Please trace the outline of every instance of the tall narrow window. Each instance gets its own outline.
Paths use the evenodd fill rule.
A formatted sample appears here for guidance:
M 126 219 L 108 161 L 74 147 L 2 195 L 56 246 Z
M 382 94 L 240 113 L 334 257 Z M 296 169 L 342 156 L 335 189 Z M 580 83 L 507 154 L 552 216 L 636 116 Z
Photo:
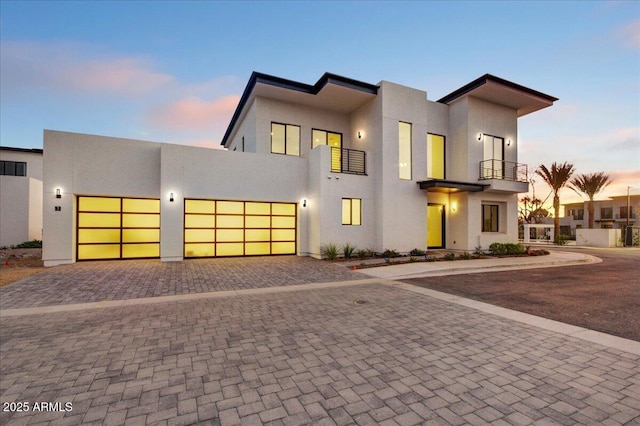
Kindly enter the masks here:
M 328 145 L 332 147 L 340 148 L 342 145 L 342 134 L 338 133 L 314 129 L 312 131 L 312 149 L 320 145 Z
M 362 203 L 361 199 L 357 198 L 342 198 L 342 225 L 350 225 L 357 226 L 361 225 L 361 209 Z
M 404 122 L 399 122 L 399 178 L 405 180 L 412 180 L 411 159 L 412 154 L 411 149 L 411 138 L 412 124 Z
M 427 134 L 427 177 L 434 179 L 445 179 L 445 136 L 433 134 Z
M 499 214 L 499 205 L 483 204 L 482 207 L 482 232 L 499 232 Z
M 485 134 L 483 136 L 483 172 L 482 177 L 490 179 L 502 179 L 504 176 L 504 168 L 503 164 L 504 154 L 504 138 L 502 138 Z
M 300 155 L 300 127 L 295 125 L 272 123 L 271 130 L 271 152 L 273 153 L 298 156 Z

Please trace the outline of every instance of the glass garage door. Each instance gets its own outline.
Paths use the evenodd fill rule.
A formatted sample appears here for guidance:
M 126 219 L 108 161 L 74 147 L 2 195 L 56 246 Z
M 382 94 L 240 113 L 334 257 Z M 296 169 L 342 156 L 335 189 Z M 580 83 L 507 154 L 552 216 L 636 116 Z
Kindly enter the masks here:
M 152 258 L 159 257 L 160 247 L 160 201 L 155 199 L 79 196 L 78 201 L 77 234 L 77 260 L 141 258 Z
M 185 258 L 202 257 L 296 254 L 296 204 L 287 203 L 185 199 L 184 254 Z

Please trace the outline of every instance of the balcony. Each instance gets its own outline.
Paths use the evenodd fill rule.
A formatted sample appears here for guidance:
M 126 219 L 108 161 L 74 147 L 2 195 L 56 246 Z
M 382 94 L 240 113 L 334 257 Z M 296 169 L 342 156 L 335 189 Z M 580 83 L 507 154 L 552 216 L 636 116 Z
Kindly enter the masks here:
M 479 180 L 494 179 L 499 179 L 517 182 L 528 182 L 527 177 L 527 165 L 525 164 L 493 159 L 480 161 L 479 170 Z
M 507 193 L 526 193 L 529 189 L 527 178 L 527 165 L 518 163 L 494 159 L 481 161 L 479 164 L 479 176 L 478 180 L 481 182 L 486 181 L 487 185 L 484 191 Z
M 331 172 L 338 173 L 344 173 L 360 175 L 366 175 L 366 152 L 357 150 L 335 147 L 331 147 Z

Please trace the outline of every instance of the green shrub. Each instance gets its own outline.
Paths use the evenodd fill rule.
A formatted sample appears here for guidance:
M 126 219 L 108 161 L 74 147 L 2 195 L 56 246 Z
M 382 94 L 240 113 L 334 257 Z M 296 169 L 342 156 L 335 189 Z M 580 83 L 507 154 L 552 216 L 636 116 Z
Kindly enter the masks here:
M 343 255 L 345 259 L 349 259 L 353 257 L 355 253 L 356 247 L 356 246 L 349 244 L 351 243 L 347 243 L 343 245 L 342 249 Z
M 456 260 L 455 259 L 455 254 L 453 253 L 446 253 L 443 258 L 448 261 Z
M 395 258 L 400 256 L 399 252 L 397 250 L 389 249 L 385 249 L 385 250 L 382 254 L 383 257 L 388 258 Z
M 424 256 L 426 253 L 426 251 L 416 248 L 414 248 L 410 253 L 411 256 Z
M 566 245 L 568 241 L 570 238 L 571 237 L 565 234 L 560 234 L 556 236 L 555 235 L 554 242 L 557 245 Z
M 338 248 L 337 248 L 336 244 L 332 243 L 328 243 L 321 246 L 320 250 L 321 254 L 322 257 L 328 260 L 334 260 L 338 258 L 339 252 Z
M 40 240 L 33 240 L 31 241 L 27 241 L 11 247 L 14 248 L 19 248 L 23 249 L 28 248 L 42 248 L 42 241 Z
M 480 255 L 484 254 L 484 250 L 481 245 L 479 245 L 475 247 L 474 254 L 479 255 Z
M 493 255 L 508 255 L 523 254 L 527 252 L 524 246 L 520 244 L 508 243 L 501 243 L 493 242 L 489 247 L 489 252 Z
M 459 256 L 461 259 L 468 260 L 472 259 L 473 257 L 470 253 L 466 252 L 463 253 L 459 255 L 461 256 Z
M 437 261 L 437 258 L 434 256 L 426 256 L 426 261 L 429 262 L 433 262 Z
M 356 256 L 362 259 L 365 258 L 370 257 L 372 257 L 368 255 L 368 251 L 363 249 L 360 249 L 355 252 Z

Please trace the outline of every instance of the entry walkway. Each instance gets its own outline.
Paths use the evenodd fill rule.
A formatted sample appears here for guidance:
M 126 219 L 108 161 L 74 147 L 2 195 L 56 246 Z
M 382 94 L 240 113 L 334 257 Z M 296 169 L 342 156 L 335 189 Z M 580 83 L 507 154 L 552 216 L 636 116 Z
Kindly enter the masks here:
M 268 287 L 267 267 L 254 269 L 246 258 L 244 267 L 230 274 L 228 286 L 237 288 L 207 292 L 187 292 L 156 297 L 88 302 L 92 305 L 74 311 L 73 304 L 33 303 L 27 308 L 35 311 L 11 316 L 16 310 L 2 310 L 0 384 L 1 402 L 71 402 L 71 411 L 33 412 L 0 412 L 1 424 L 223 424 L 377 424 L 388 425 L 437 424 L 631 424 L 640 421 L 640 354 L 602 342 L 591 342 L 577 335 L 521 321 L 505 309 L 468 305 L 468 301 L 383 278 L 365 276 L 326 262 L 315 262 L 315 282 L 294 280 Z M 103 262 L 122 272 L 111 274 L 113 287 L 136 283 L 126 276 L 126 262 Z M 242 277 L 243 270 L 257 281 L 254 289 L 237 285 L 252 279 Z M 82 275 L 76 275 L 69 284 L 82 284 Z M 45 313 L 48 305 L 56 305 L 61 311 Z M 87 265 L 82 266 L 86 279 L 93 277 Z M 293 270 L 296 259 L 286 265 Z M 193 278 L 194 284 L 207 278 Z M 344 274 L 348 279 L 331 278 Z

